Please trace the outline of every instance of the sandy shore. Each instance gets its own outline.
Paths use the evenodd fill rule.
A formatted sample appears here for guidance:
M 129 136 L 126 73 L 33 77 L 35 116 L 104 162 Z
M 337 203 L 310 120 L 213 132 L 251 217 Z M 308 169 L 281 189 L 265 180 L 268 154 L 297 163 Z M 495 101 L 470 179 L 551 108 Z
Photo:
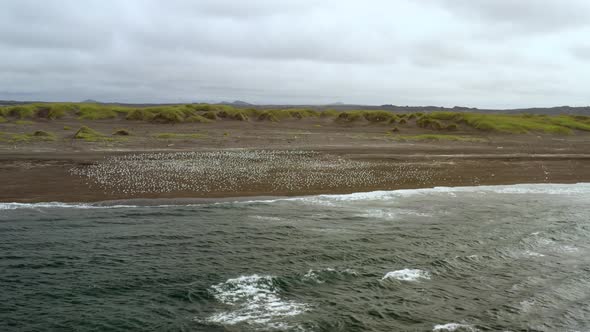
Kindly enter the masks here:
M 391 172 L 392 167 L 401 167 L 413 170 L 412 175 L 405 178 L 398 178 L 390 182 L 329 186 L 319 182 L 307 187 L 294 188 L 287 190 L 273 186 L 272 179 L 250 183 L 246 180 L 230 190 L 210 190 L 206 191 L 184 190 L 174 190 L 166 192 L 128 193 L 111 190 L 107 187 L 99 187 L 87 177 L 72 174 L 71 169 L 80 169 L 104 162 L 105 158 L 132 153 L 90 152 L 72 154 L 42 153 L 0 154 L 0 181 L 3 185 L 0 194 L 0 202 L 46 202 L 51 201 L 74 202 L 88 202 L 145 198 L 178 198 L 258 196 L 290 196 L 331 193 L 346 193 L 366 191 L 432 187 L 439 186 L 460 186 L 529 183 L 573 183 L 590 181 L 590 154 L 488 154 L 484 153 L 466 154 L 435 154 L 407 155 L 392 153 L 385 153 L 368 149 L 361 151 L 354 149 L 338 149 L 338 151 L 314 150 L 320 154 L 327 154 L 340 157 L 347 161 L 362 161 L 362 167 L 371 168 L 378 176 Z M 299 175 L 303 178 L 309 175 L 307 169 L 299 169 Z M 207 184 L 209 179 L 198 180 Z
M 530 183 L 567 183 L 590 182 L 590 134 L 581 132 L 568 136 L 536 135 L 483 135 L 478 132 L 461 132 L 453 134 L 476 138 L 472 141 L 401 141 L 393 139 L 386 127 L 377 125 L 355 126 L 309 123 L 302 121 L 266 124 L 226 122 L 205 125 L 195 124 L 163 125 L 142 124 L 130 128 L 135 134 L 125 140 L 104 142 L 86 142 L 67 139 L 68 134 L 54 142 L 0 143 L 0 202 L 88 202 L 135 199 L 212 198 L 260 196 L 291 196 L 447 186 L 461 186 Z M 149 133 L 157 132 L 193 133 L 206 131 L 206 139 L 154 139 Z M 93 127 L 107 133 L 120 126 L 120 122 L 94 121 Z M 58 132 L 65 123 L 35 123 L 35 128 Z M 142 153 L 144 158 L 131 164 L 124 159 Z M 147 156 L 158 152 L 164 160 L 144 162 L 153 158 Z M 260 150 L 273 151 L 271 156 L 258 156 Z M 408 129 L 408 135 L 424 133 Z M 210 153 L 223 153 L 221 160 Z M 5 125 L 4 131 L 14 130 Z

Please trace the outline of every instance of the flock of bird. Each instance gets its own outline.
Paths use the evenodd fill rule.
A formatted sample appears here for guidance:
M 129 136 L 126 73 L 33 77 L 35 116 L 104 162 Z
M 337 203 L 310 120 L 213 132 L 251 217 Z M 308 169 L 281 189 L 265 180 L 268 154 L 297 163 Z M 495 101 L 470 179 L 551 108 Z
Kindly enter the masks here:
M 182 192 L 208 193 L 217 192 L 256 191 L 259 187 L 276 192 L 292 192 L 315 188 L 355 188 L 389 186 L 405 182 L 427 184 L 432 180 L 434 173 L 428 166 L 417 168 L 415 164 L 375 162 L 345 159 L 340 156 L 309 151 L 279 150 L 234 150 L 230 151 L 198 152 L 148 153 L 109 156 L 95 164 L 73 167 L 69 173 L 85 178 L 88 185 L 100 187 L 105 193 L 131 195 Z

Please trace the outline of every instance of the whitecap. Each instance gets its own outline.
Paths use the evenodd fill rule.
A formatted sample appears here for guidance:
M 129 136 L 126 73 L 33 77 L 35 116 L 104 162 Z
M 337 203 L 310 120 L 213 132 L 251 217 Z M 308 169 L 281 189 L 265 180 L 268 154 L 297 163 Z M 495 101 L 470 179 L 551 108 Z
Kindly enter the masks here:
M 470 325 L 457 323 L 445 323 L 447 324 L 436 325 L 434 326 L 432 331 L 435 332 L 445 332 L 462 331 L 466 331 L 473 332 L 478 331 L 477 329 Z
M 389 272 L 381 279 L 383 280 L 390 279 L 394 279 L 402 281 L 418 281 L 421 279 L 430 279 L 431 277 L 430 273 L 426 271 L 418 269 L 404 269 L 400 270 Z
M 211 286 L 210 291 L 217 301 L 226 305 L 233 307 L 233 310 L 217 313 L 205 319 L 206 322 L 224 325 L 233 325 L 241 323 L 256 324 L 264 325 L 266 328 L 273 329 L 279 326 L 284 326 L 285 322 L 279 321 L 278 320 L 297 315 L 309 310 L 308 305 L 292 301 L 282 299 L 275 284 L 275 278 L 271 276 L 262 276 L 257 274 L 230 279 L 220 284 Z
M 396 218 L 397 214 L 397 213 L 392 210 L 382 209 L 371 209 L 366 211 L 366 213 L 356 215 L 363 218 L 372 219 L 392 220 Z
M 255 215 L 253 215 L 255 216 L 251 216 L 251 218 L 264 221 L 279 221 L 283 219 L 279 217 L 268 216 Z
M 52 202 L 43 202 L 39 203 L 0 203 L 0 210 L 32 209 L 43 208 L 60 208 L 83 209 L 97 209 L 120 208 L 134 208 L 139 206 L 133 205 L 100 205 L 85 203 L 74 203 Z
M 330 194 L 296 197 L 242 201 L 240 203 L 273 203 L 279 201 L 300 201 L 313 204 L 328 206 L 335 206 L 335 202 L 366 201 L 381 201 L 388 200 L 399 197 L 406 197 L 437 193 L 447 194 L 452 197 L 457 193 L 472 193 L 485 194 L 489 193 L 512 194 L 544 194 L 567 195 L 590 194 L 590 183 L 562 184 L 550 184 L 543 183 L 539 184 L 525 184 L 503 185 L 478 186 L 440 187 L 414 189 L 404 189 L 385 191 L 360 192 L 348 194 Z
M 524 255 L 531 257 L 544 257 L 545 255 L 540 253 L 528 250 L 526 250 L 525 252 L 524 250 Z

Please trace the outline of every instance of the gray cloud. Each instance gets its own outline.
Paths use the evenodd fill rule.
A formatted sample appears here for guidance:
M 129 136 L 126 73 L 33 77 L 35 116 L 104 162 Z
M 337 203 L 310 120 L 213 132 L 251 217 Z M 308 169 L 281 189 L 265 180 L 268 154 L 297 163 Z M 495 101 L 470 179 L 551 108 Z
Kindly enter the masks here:
M 554 0 L 521 0 L 517 1 L 505 0 L 444 0 L 438 2 L 449 10 L 465 19 L 476 20 L 484 20 L 486 24 L 496 25 L 495 28 L 501 27 L 501 31 L 509 35 L 511 32 L 516 34 L 523 33 L 533 34 L 540 33 L 556 32 L 566 29 L 590 25 L 588 18 L 588 13 L 590 9 L 590 2 L 583 0 L 570 0 L 566 2 Z
M 437 1 L 375 0 L 366 2 L 294 0 L 278 1 L 196 0 L 126 0 L 50 1 L 6 0 L 0 4 L 0 99 L 80 100 L 89 98 L 107 101 L 140 102 L 184 102 L 240 99 L 258 103 L 326 103 L 341 101 L 353 103 L 418 105 L 435 104 L 450 106 L 457 104 L 484 107 L 511 107 L 574 104 L 590 104 L 590 96 L 584 91 L 590 72 L 585 44 L 590 27 L 590 12 L 586 1 L 564 1 L 450 0 Z

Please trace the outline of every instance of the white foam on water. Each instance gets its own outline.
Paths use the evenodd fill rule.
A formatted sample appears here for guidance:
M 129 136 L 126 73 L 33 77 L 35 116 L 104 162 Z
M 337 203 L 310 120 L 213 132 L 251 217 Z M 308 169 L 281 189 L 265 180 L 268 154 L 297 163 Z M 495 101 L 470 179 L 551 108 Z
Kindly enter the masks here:
M 272 203 L 282 201 L 298 201 L 327 206 L 336 206 L 338 202 L 382 200 L 389 200 L 393 198 L 438 193 L 445 193 L 452 196 L 460 192 L 474 192 L 483 194 L 490 193 L 515 194 L 545 194 L 568 195 L 590 194 L 590 183 L 578 183 L 576 184 L 527 184 L 484 186 L 458 187 L 440 187 L 417 189 L 406 189 L 387 191 L 383 191 L 361 192 L 348 194 L 324 195 L 284 198 L 252 200 L 245 200 L 229 202 L 218 202 L 213 204 L 225 204 L 229 203 L 233 204 L 264 203 Z M 0 203 L 0 210 L 26 209 L 43 208 L 70 208 L 85 209 L 98 208 L 102 209 L 113 208 L 128 208 L 143 207 L 136 205 L 100 205 L 81 203 L 44 202 L 42 203 Z M 183 204 L 179 205 L 157 205 L 157 207 L 190 206 L 194 204 Z
M 580 250 L 576 247 L 571 245 L 562 245 L 557 247 L 554 249 L 558 252 L 565 253 L 574 253 L 579 251 Z
M 43 202 L 41 203 L 0 203 L 0 210 L 32 209 L 45 208 L 60 208 L 83 209 L 99 209 L 122 208 L 135 208 L 139 206 L 133 205 L 104 205 L 104 206 L 85 203 L 73 203 L 51 202 Z
M 393 210 L 389 209 L 370 209 L 366 211 L 366 213 L 359 214 L 356 216 L 369 219 L 374 219 L 391 220 L 395 219 L 397 217 L 398 213 Z
M 435 332 L 446 332 L 461 331 L 465 331 L 474 332 L 479 330 L 477 329 L 472 326 L 467 324 L 453 323 L 445 323 L 447 324 L 436 325 L 434 326 L 432 331 Z
M 430 279 L 431 277 L 430 273 L 426 271 L 418 269 L 403 269 L 400 270 L 389 272 L 382 278 L 382 280 L 393 279 L 404 281 L 418 281 L 421 279 Z
M 279 217 L 268 216 L 254 215 L 253 215 L 251 218 L 264 221 L 279 221 L 283 219 Z
M 232 310 L 215 314 L 205 319 L 206 322 L 224 325 L 233 325 L 241 323 L 264 325 L 267 328 L 271 329 L 284 328 L 286 323 L 281 321 L 281 319 L 298 315 L 308 310 L 308 305 L 282 299 L 273 283 L 275 277 L 269 276 L 264 276 L 256 275 L 242 276 L 237 278 L 229 279 L 225 282 L 210 287 L 210 291 L 217 301 L 232 307 Z
M 590 183 L 579 183 L 577 184 L 526 184 L 506 185 L 484 186 L 446 187 L 439 187 L 415 189 L 406 189 L 387 191 L 381 191 L 365 192 L 337 195 L 320 195 L 309 198 L 304 197 L 299 199 L 305 200 L 307 199 L 314 202 L 325 200 L 334 201 L 353 201 L 376 200 L 386 200 L 398 197 L 406 197 L 437 193 L 441 193 L 456 197 L 456 193 L 470 192 L 483 194 L 488 193 L 527 194 L 537 193 L 542 194 L 571 194 L 590 193 Z
M 524 251 L 524 253 L 525 256 L 534 257 L 545 257 L 545 255 L 540 253 L 528 250 Z
M 363 201 L 382 201 L 400 197 L 406 197 L 439 193 L 446 194 L 450 196 L 456 196 L 457 193 L 471 193 L 486 194 L 490 193 L 509 194 L 542 194 L 569 195 L 590 194 L 590 183 L 562 184 L 525 184 L 503 185 L 481 186 L 445 187 L 441 187 L 414 189 L 405 189 L 386 191 L 361 192 L 348 194 L 339 194 L 319 195 L 299 197 L 243 201 L 240 203 L 272 203 L 280 201 L 299 201 L 312 204 L 327 206 L 335 206 L 340 202 Z
M 527 299 L 529 300 L 524 300 L 520 302 L 521 311 L 525 312 L 529 312 L 533 310 L 530 309 L 533 309 L 536 303 L 537 302 L 533 299 Z

